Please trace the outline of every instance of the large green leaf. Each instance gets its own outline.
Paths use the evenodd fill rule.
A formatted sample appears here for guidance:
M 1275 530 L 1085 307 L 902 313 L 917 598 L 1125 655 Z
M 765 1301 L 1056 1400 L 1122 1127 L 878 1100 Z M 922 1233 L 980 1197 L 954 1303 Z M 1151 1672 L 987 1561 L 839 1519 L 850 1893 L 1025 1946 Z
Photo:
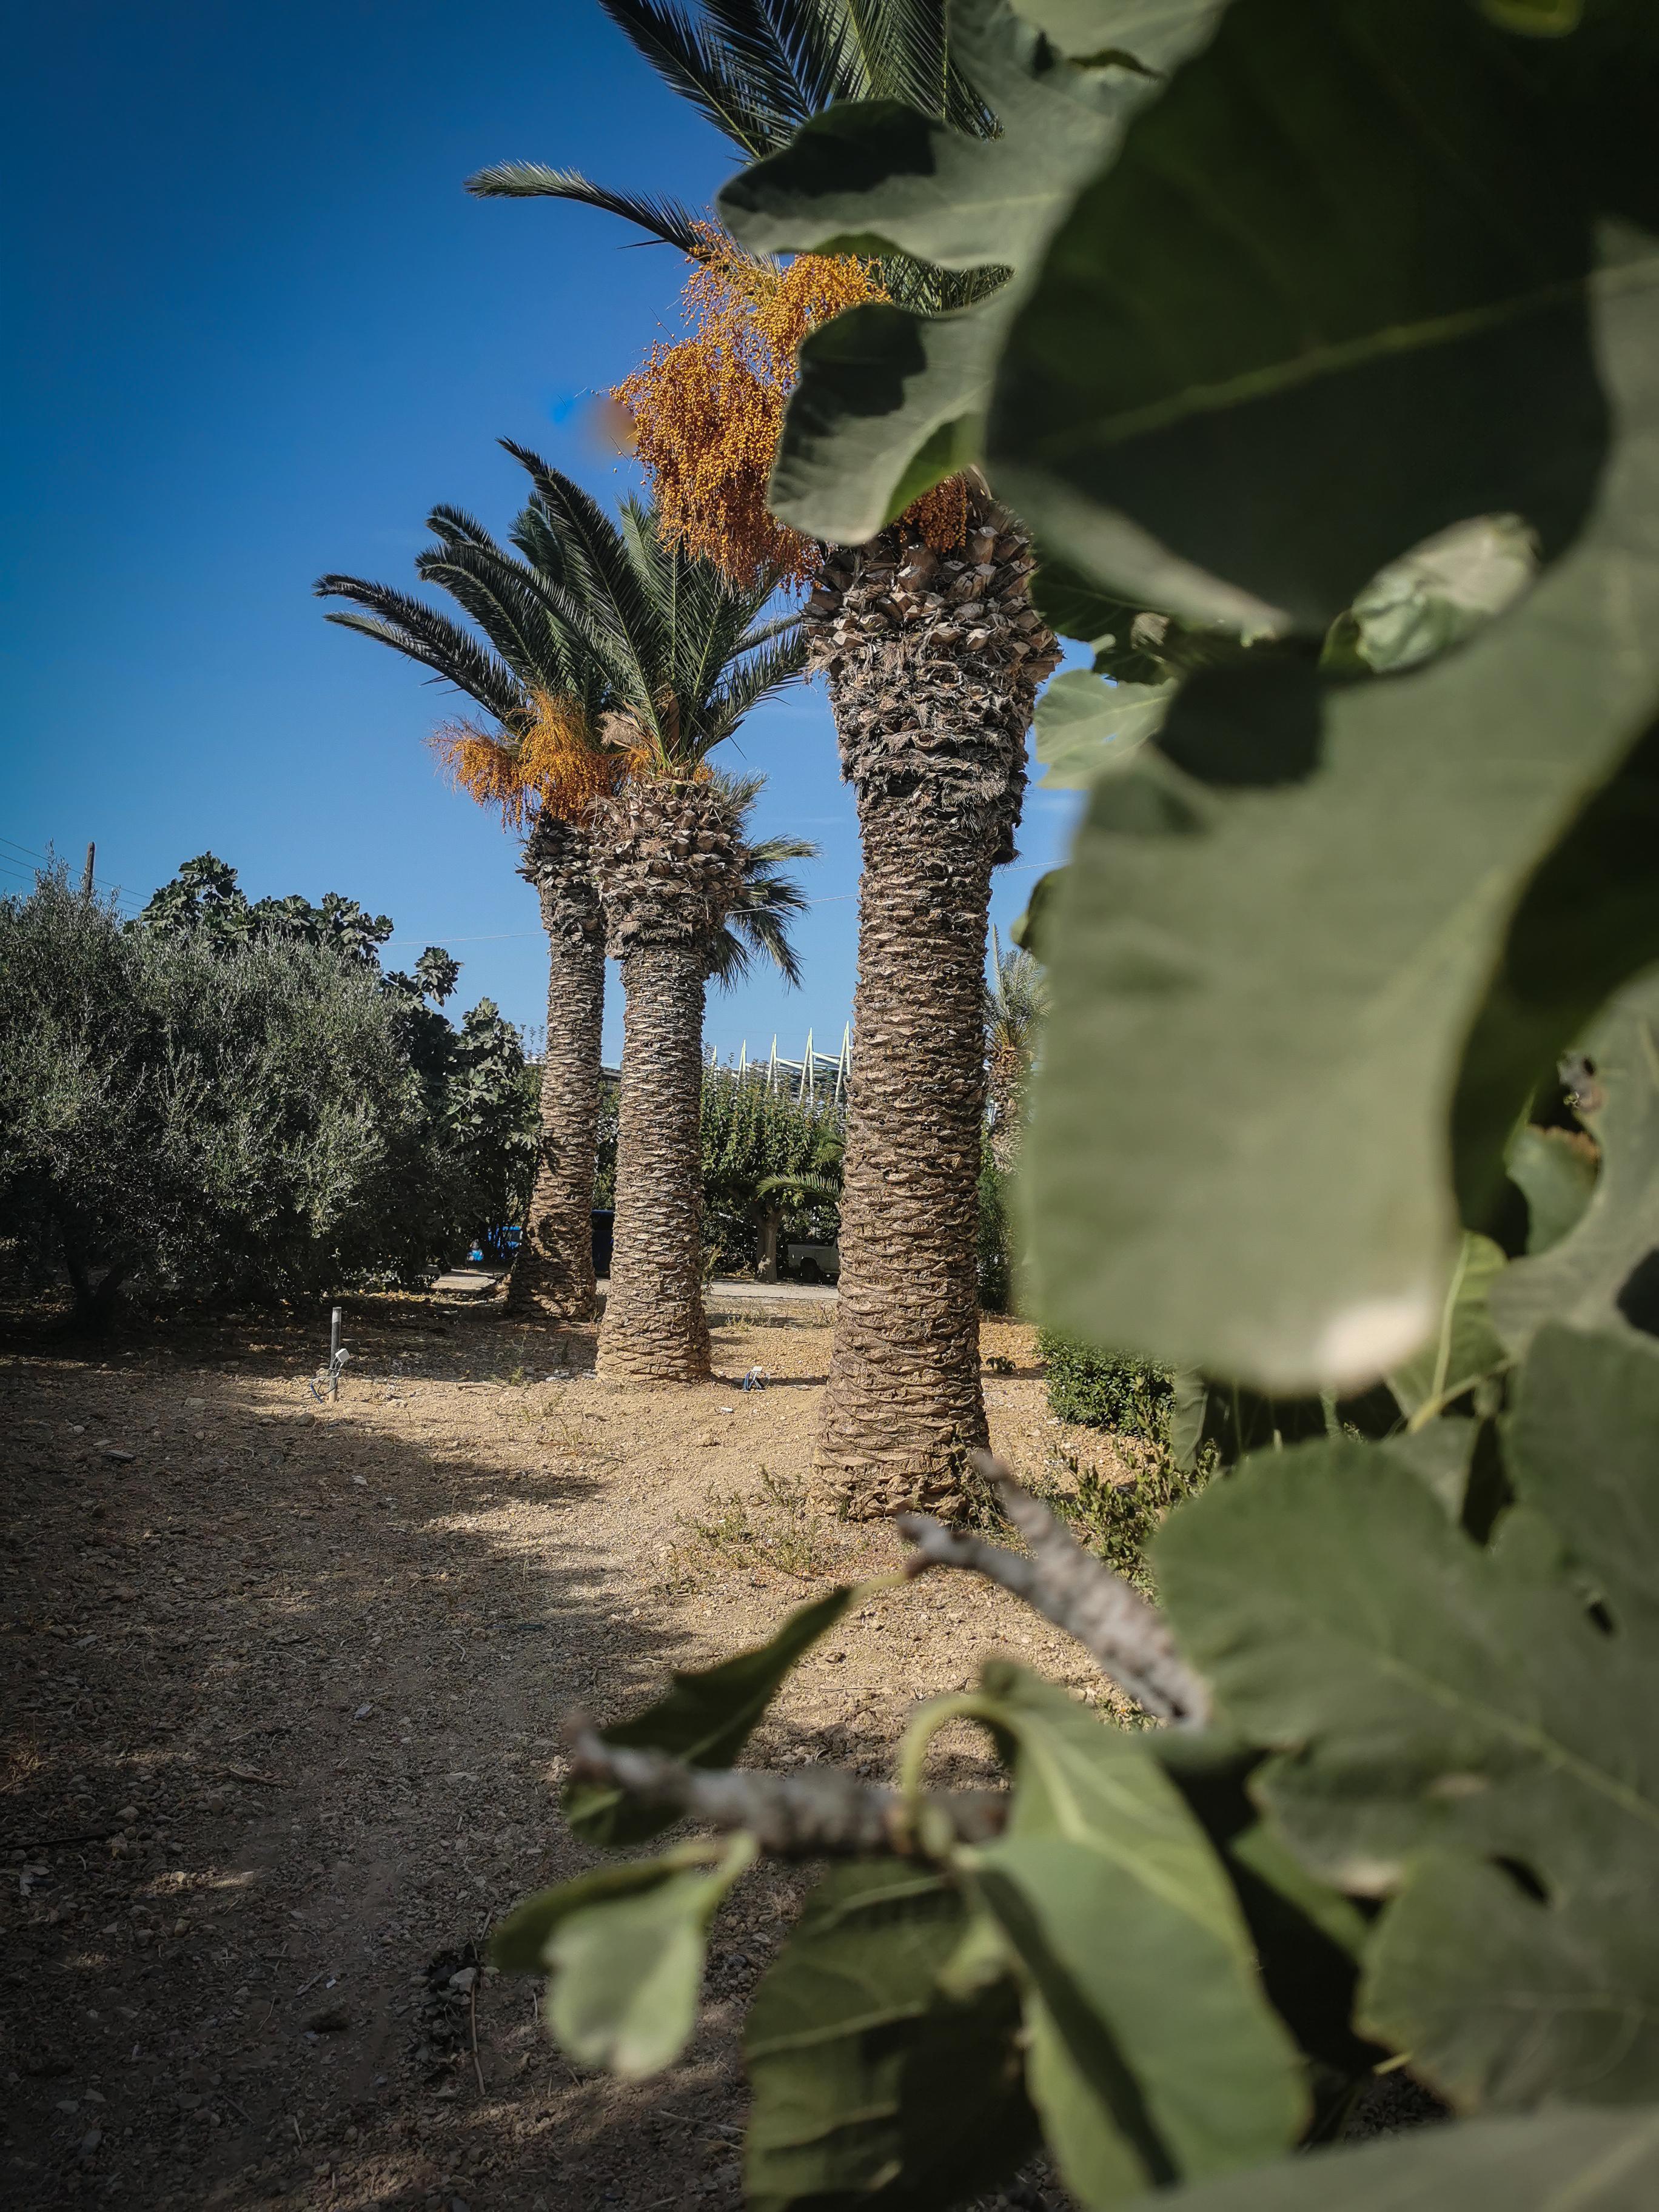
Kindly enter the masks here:
M 1211 33 L 1226 0 L 1021 0 L 1020 14 L 1040 28 L 1064 54 L 1080 61 L 1105 52 L 1130 58 L 1146 71 L 1165 72 L 1197 48 Z
M 1004 269 L 1013 280 L 976 304 L 934 315 L 894 305 L 858 308 L 814 333 L 801 349 L 799 383 L 791 402 L 773 481 L 771 505 L 780 518 L 813 535 L 847 544 L 865 541 L 925 489 L 978 459 L 991 375 L 1026 270 L 1079 184 L 1119 136 L 1130 112 L 1148 96 L 1149 81 L 1123 69 L 1074 68 L 1002 0 L 952 0 L 952 57 L 1001 122 L 998 137 L 979 140 L 887 101 L 838 104 L 809 121 L 786 149 L 744 171 L 721 191 L 720 214 L 735 235 L 754 252 L 901 252 L 941 269 Z
M 708 1854 L 701 1845 L 693 1845 L 653 1860 L 602 1867 L 528 1899 L 496 1925 L 490 1935 L 491 1963 L 504 1972 L 544 1972 L 548 1966 L 547 1948 L 556 1927 L 572 1913 L 657 1887 L 680 1871 L 702 1866 Z
M 1601 349 L 1620 435 L 1592 525 L 1516 610 L 1433 665 L 1380 681 L 1322 688 L 1311 668 L 1265 653 L 1189 680 L 1158 738 L 1125 773 L 1100 783 L 1043 930 L 1054 1006 L 1036 1086 L 1030 1167 L 1040 1294 L 1054 1323 L 1088 1340 L 1124 1345 L 1283 1393 L 1362 1384 L 1408 1358 L 1432 1333 L 1455 1249 L 1444 1133 L 1462 1041 L 1482 1003 L 1513 909 L 1538 861 L 1643 732 L 1659 686 L 1659 299 L 1658 264 L 1608 283 L 1601 304 Z M 1599 950 L 1604 976 L 1645 945 L 1611 931 Z M 1495 1158 L 1535 1078 L 1524 1071 L 1504 1120 L 1490 1121 Z
M 1602 1106 L 1581 1115 L 1602 1149 L 1602 1166 L 1589 1202 L 1572 1231 L 1545 1252 L 1513 1263 L 1492 1291 L 1491 1310 L 1498 1332 L 1513 1352 L 1524 1350 L 1542 1322 L 1553 1317 L 1581 1326 L 1624 1331 L 1638 1318 L 1651 1331 L 1659 1319 L 1659 1285 L 1645 1279 L 1659 1245 L 1659 975 L 1632 987 L 1588 1040 Z
M 842 1585 L 824 1597 L 793 1611 L 771 1641 L 708 1669 L 673 1674 L 671 1692 L 643 1711 L 599 1732 L 608 1745 L 661 1750 L 702 1768 L 731 1765 L 784 1680 L 809 1648 L 842 1617 L 856 1592 Z M 648 1840 L 674 1823 L 676 1813 L 640 1804 L 611 1786 L 584 1782 L 568 1786 L 562 1803 L 571 1829 L 585 1841 L 614 1847 Z
M 1598 1162 L 1586 1149 L 1586 1140 L 1576 1132 L 1559 1127 L 1538 1127 L 1528 1123 L 1516 1132 L 1504 1155 L 1507 1174 L 1526 1198 L 1528 1212 L 1527 1254 L 1535 1256 L 1559 1243 L 1581 1220 L 1595 1188 Z
M 751 1837 L 732 1838 L 714 1867 L 674 1871 L 659 1882 L 580 1907 L 559 1918 L 548 1940 L 545 1956 L 551 1976 L 547 2013 L 549 2027 L 562 2047 L 580 2062 L 635 2079 L 659 2071 L 677 2059 L 695 2029 L 709 1921 L 735 1882 L 753 1862 L 758 1850 Z
M 1405 2136 L 1354 2148 L 1327 2150 L 1158 2197 L 1158 2212 L 1646 2212 L 1659 2197 L 1659 2109 L 1644 2107 L 1625 2113 L 1558 2109 L 1543 2115 L 1417 2129 Z
M 1029 2088 L 1070 2191 L 1089 2208 L 1120 2203 L 1149 2185 L 1249 2163 L 1292 2141 L 1305 2115 L 1305 2096 L 1292 2044 L 1263 1996 L 1239 1904 L 1209 1840 L 1144 1742 L 1102 1722 L 1057 1688 L 1007 1662 L 987 1667 L 975 1709 L 1018 1745 L 1014 1802 L 1006 1837 L 960 1856 L 1026 1975 Z
M 1319 635 L 1386 564 L 1449 526 L 1483 514 L 1520 514 L 1555 554 L 1582 523 L 1601 460 L 1602 416 L 1581 289 L 1592 264 L 1593 146 L 1582 148 L 1536 74 L 1516 68 L 1513 42 L 1466 8 L 1419 0 L 1235 0 L 1212 40 L 1131 123 L 1118 154 L 1079 195 L 1016 315 L 1000 367 L 986 442 L 990 477 L 1045 543 L 1125 598 L 1200 618 L 1226 618 L 1245 594 L 1262 620 Z M 1100 40 L 1115 39 L 1117 9 L 1099 0 Z M 1547 390 L 1553 438 L 1540 438 L 1540 394 Z
M 744 2175 L 750 2212 L 781 2212 L 794 2205 L 825 2212 L 865 2205 L 888 2212 L 931 2212 L 991 2186 L 1017 2164 L 1035 2139 L 1036 2121 L 1024 2089 L 1018 1994 L 1005 1970 L 968 1995 L 954 1996 L 940 1985 L 969 1925 L 960 1893 L 937 1873 L 910 1863 L 836 1869 L 812 1893 L 783 1950 L 757 1988 L 744 2030 L 745 2057 L 753 2094 Z
M 1452 1109 L 1454 1174 L 1464 1220 L 1477 1224 L 1489 1218 L 1501 1193 L 1507 1146 L 1520 1105 L 1531 1089 L 1549 1080 L 1560 1051 L 1579 1036 L 1621 981 L 1659 955 L 1659 875 L 1651 860 L 1659 845 L 1659 726 L 1651 723 L 1609 780 L 1592 793 L 1529 882 L 1508 927 L 1498 964 L 1465 1048 Z
M 1218 1855 L 1246 1920 L 1267 1996 L 1307 2056 L 1339 2075 L 1351 2079 L 1370 2072 L 1385 2053 L 1355 2033 L 1352 2023 L 1366 1920 L 1355 1903 L 1310 1873 L 1261 1814 L 1248 1790 L 1262 1754 L 1221 1727 L 1199 1732 L 1166 1728 L 1150 1734 L 1147 1745 L 1178 1788 Z
M 1551 1522 L 1565 1551 L 1625 1634 L 1659 1632 L 1659 1346 L 1562 1327 L 1541 1330 L 1520 1374 L 1505 1439 L 1518 1493 Z
M 1618 2104 L 1652 2096 L 1659 2085 L 1659 1936 L 1646 1905 L 1659 1879 L 1659 1744 L 1650 1723 L 1659 1630 L 1659 1346 L 1544 1330 L 1521 1373 L 1505 1457 L 1517 1503 L 1489 1551 L 1471 1541 L 1393 1455 L 1345 1439 L 1256 1459 L 1170 1519 L 1155 1546 L 1157 1571 L 1185 1652 L 1211 1679 L 1224 1712 L 1255 1742 L 1279 1748 L 1256 1789 L 1298 1854 L 1328 1881 L 1391 1899 L 1370 1941 L 1360 2020 L 1462 2106 L 1523 2106 L 1544 2095 Z
M 1056 634 L 1098 647 L 1109 638 L 1114 645 L 1126 641 L 1139 610 L 1101 590 L 1096 584 L 1065 562 L 1049 560 L 1045 555 L 1030 580 L 1031 601 Z M 1129 672 L 1138 679 L 1154 680 L 1167 672 L 1160 666 L 1149 665 Z
M 1505 1348 L 1492 1326 L 1487 1306 L 1492 1287 L 1507 1264 L 1503 1249 L 1490 1239 L 1470 1232 L 1464 1237 L 1443 1300 L 1437 1332 L 1429 1344 L 1389 1374 L 1389 1385 L 1405 1413 L 1414 1417 L 1449 1404 L 1505 1362 Z
M 1088 788 L 1098 776 L 1129 759 L 1161 725 L 1176 691 L 1173 684 L 1144 685 L 1109 682 L 1089 671 L 1079 669 L 1061 672 L 1047 686 L 1038 703 L 1034 728 L 1036 757 L 1044 769 L 1043 788 Z
M 879 302 L 848 311 L 810 336 L 800 350 L 800 377 L 775 461 L 768 503 L 781 520 L 835 544 L 863 544 L 933 484 L 971 465 L 978 456 L 989 369 L 1000 343 L 1007 308 L 999 295 L 951 314 L 929 315 Z

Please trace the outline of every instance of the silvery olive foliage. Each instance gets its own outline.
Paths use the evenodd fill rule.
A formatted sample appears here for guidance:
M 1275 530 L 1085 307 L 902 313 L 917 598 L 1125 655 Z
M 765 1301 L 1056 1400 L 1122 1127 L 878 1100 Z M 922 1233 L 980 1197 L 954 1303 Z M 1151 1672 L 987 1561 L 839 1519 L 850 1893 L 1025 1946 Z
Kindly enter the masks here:
M 227 865 L 205 854 L 186 865 L 132 923 L 72 888 L 61 866 L 43 871 L 32 894 L 0 901 L 0 1232 L 37 1277 L 67 1273 L 80 1322 L 106 1322 L 119 1297 L 158 1308 L 237 1298 L 313 1296 L 374 1279 L 418 1280 L 453 1261 L 478 1233 L 516 1218 L 533 1164 L 534 1085 L 517 1033 L 485 1000 L 453 1025 L 441 1011 L 460 972 L 448 954 L 429 947 L 409 974 L 382 975 L 377 953 L 392 926 L 343 898 L 246 901 Z

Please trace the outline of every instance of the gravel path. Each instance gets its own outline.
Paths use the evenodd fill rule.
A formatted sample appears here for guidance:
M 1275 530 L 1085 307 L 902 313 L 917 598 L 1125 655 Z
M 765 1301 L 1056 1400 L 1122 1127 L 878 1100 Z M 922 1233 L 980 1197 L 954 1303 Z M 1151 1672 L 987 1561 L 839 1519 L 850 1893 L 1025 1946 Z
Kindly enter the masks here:
M 0 1587 L 0 1853 L 8 1866 L 0 1972 L 6 2203 L 233 2208 L 262 2205 L 638 2212 L 735 2206 L 744 2094 L 735 2044 L 745 1998 L 787 1929 L 805 1877 L 763 1868 L 716 1923 L 702 2029 L 685 2063 L 655 2081 L 625 2086 L 572 2069 L 541 2035 L 532 1984 L 469 1972 L 492 1920 L 520 1898 L 591 1863 L 557 1820 L 557 1725 L 575 1707 L 607 1717 L 654 1692 L 672 1667 L 704 1663 L 767 1635 L 792 1603 L 895 1562 L 891 1534 L 825 1526 L 804 1502 L 828 1328 L 728 1326 L 716 1335 L 717 1382 L 676 1391 L 608 1390 L 591 1380 L 591 1334 L 556 1338 L 505 1323 L 494 1300 L 384 1299 L 354 1304 L 344 1332 L 355 1356 L 336 1405 L 307 1388 L 322 1334 L 265 1320 L 164 1333 L 93 1358 L 38 1336 L 0 1355 L 0 1441 L 8 1519 Z M 942 1575 L 872 1600 L 789 1683 L 753 1754 L 771 1763 L 828 1756 L 878 1772 L 916 1699 L 964 1683 L 987 1648 L 1009 1649 L 1080 1686 L 1091 1679 L 1075 1649 L 1000 1593 Z M 1014 1368 L 987 1378 L 998 1449 L 1037 1468 L 1050 1437 L 1028 1330 L 988 1322 L 985 1350 Z M 965 1736 L 942 1763 L 975 1771 L 977 1749 Z M 769 1387 L 737 1387 L 758 1365 Z

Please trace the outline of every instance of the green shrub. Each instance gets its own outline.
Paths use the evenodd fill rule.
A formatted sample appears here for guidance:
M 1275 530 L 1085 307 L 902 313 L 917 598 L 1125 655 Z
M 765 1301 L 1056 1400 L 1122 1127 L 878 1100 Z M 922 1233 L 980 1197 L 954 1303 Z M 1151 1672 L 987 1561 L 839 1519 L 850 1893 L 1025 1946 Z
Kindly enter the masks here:
M 833 1103 L 800 1101 L 768 1090 L 763 1082 L 718 1068 L 708 1071 L 703 1084 L 701 1126 L 705 1244 L 721 1267 L 750 1267 L 758 1258 L 768 1213 L 780 1233 L 833 1239 L 838 1235 L 841 1115 Z
M 1168 1370 L 1132 1355 L 1103 1352 L 1056 1331 L 1045 1328 L 1038 1333 L 1038 1353 L 1045 1366 L 1049 1409 L 1059 1420 L 1143 1440 L 1166 1450 L 1169 1445 L 1173 1381 Z
M 425 1000 L 453 987 L 455 963 L 429 952 L 411 977 L 384 976 L 362 932 L 307 928 L 296 900 L 248 908 L 230 871 L 204 855 L 169 892 L 213 872 L 212 901 L 160 894 L 139 924 L 124 927 L 113 910 L 72 890 L 61 867 L 45 872 L 30 896 L 0 899 L 0 1224 L 27 1273 L 41 1283 L 68 1274 L 82 1322 L 102 1321 L 124 1288 L 149 1304 L 319 1294 L 375 1278 L 419 1280 L 436 1271 L 512 1203 L 530 1165 L 535 1100 L 516 1035 L 486 1000 L 457 1030 Z M 336 899 L 305 913 L 336 921 L 352 902 Z
M 1206 1450 L 1194 1472 L 1182 1472 L 1167 1450 L 1158 1449 L 1135 1455 L 1139 1462 L 1127 1480 L 1115 1482 L 1069 1454 L 1064 1462 L 1077 1479 L 1074 1492 L 1046 1492 L 1043 1500 L 1069 1524 L 1076 1536 L 1109 1566 L 1149 1594 L 1154 1587 L 1146 1557 L 1148 1547 L 1171 1508 L 1204 1487 L 1216 1467 L 1213 1450 Z
M 1015 1307 L 1012 1225 L 1008 1194 L 1009 1178 L 997 1165 L 988 1139 L 982 1141 L 981 1171 L 978 1184 L 977 1279 L 979 1304 L 984 1311 L 1004 1315 Z

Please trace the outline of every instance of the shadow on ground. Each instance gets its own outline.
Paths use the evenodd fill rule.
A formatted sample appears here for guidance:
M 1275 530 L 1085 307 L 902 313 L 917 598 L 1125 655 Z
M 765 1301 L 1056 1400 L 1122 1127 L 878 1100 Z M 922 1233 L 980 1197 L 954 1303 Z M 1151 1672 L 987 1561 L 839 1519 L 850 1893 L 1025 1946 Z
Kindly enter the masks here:
M 712 1497 L 811 1418 L 793 1390 L 761 1403 L 733 1390 L 745 1365 L 776 1356 L 773 1389 L 817 1382 L 822 1340 L 721 1338 L 718 1386 L 611 1401 L 590 1379 L 592 1334 L 509 1325 L 492 1302 L 355 1300 L 345 1332 L 356 1356 L 337 1407 L 307 1387 L 326 1339 L 325 1316 L 158 1330 L 91 1351 L 27 1326 L 0 1342 L 0 1447 L 8 1460 L 0 1653 L 0 1851 L 6 1857 L 0 2031 L 8 2203 L 195 2207 L 655 2212 L 737 2204 L 743 2094 L 737 2041 L 744 2007 L 811 1877 L 763 1868 L 715 1925 L 703 2021 L 685 2063 L 643 2085 L 582 2075 L 546 2043 L 531 1983 L 468 1974 L 492 1921 L 522 1896 L 592 1863 L 556 1818 L 558 1726 L 574 1708 L 607 1717 L 768 1628 L 812 1589 L 771 1570 L 754 1543 L 684 1604 L 668 1601 L 654 1565 L 685 1521 L 675 1498 Z M 768 1726 L 768 1759 L 836 1753 L 874 1771 L 914 1698 L 957 1685 L 963 1606 L 999 1602 L 928 1578 L 852 1632 Z
M 464 1432 L 396 1437 L 302 1395 L 306 1348 L 290 1329 L 266 1322 L 94 1356 L 40 1340 L 0 1367 L 9 1457 L 0 1846 L 10 1863 L 4 1960 L 8 2202 L 34 2206 L 86 2198 L 155 2206 L 286 2202 L 363 2207 L 716 2204 L 734 2200 L 740 2108 L 733 2038 L 739 2007 L 794 1892 L 793 1876 L 766 1876 L 714 1948 L 709 2014 L 690 2064 L 635 2088 L 576 2075 L 538 2033 L 532 1985 L 486 1976 L 464 1997 L 450 1988 L 502 1909 L 586 1862 L 561 1829 L 546 1778 L 562 1714 L 636 1703 L 683 1654 L 683 1639 L 641 1616 L 640 1594 L 577 1527 L 606 1473 L 603 1451 L 562 1429 L 523 1448 Z M 514 1373 L 548 1344 L 487 1314 L 428 1315 L 359 1352 L 383 1367 L 426 1338 L 425 1382 Z M 565 1340 L 560 1355 L 579 1364 L 592 1344 Z

